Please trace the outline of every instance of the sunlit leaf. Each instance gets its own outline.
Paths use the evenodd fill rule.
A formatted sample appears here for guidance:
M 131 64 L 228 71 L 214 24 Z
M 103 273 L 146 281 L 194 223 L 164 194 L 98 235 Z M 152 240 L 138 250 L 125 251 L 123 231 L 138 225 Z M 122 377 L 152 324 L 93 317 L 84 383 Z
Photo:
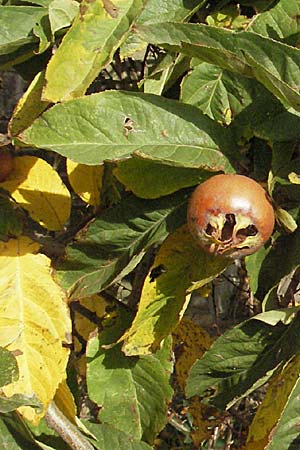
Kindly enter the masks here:
M 71 28 L 65 36 L 49 63 L 46 70 L 46 83 L 43 95 L 43 99 L 54 103 L 83 95 L 88 87 L 98 74 L 112 58 L 116 50 L 127 35 L 131 24 L 144 6 L 145 0 L 114 0 L 114 2 L 104 2 L 100 0 L 96 0 L 92 2 L 86 1 L 82 2 L 77 16 Z
M 68 219 L 70 214 L 71 202 L 70 193 L 63 183 L 60 177 L 50 164 L 39 158 L 31 156 L 21 156 L 15 158 L 15 167 L 8 181 L 0 183 L 0 187 L 6 189 L 20 206 L 27 210 L 32 218 L 49 230 L 58 230 L 62 229 Z
M 199 168 L 214 170 L 234 171 L 233 167 L 239 157 L 231 130 L 223 128 L 207 117 L 200 113 L 198 108 L 154 95 L 129 92 L 107 91 L 56 105 L 47 111 L 19 136 L 25 143 L 41 148 L 54 151 L 75 161 L 85 164 L 96 165 L 101 163 L 105 160 L 114 160 L 126 157 L 134 152 L 138 151 L 145 157 L 178 167 Z
M 76 1 L 72 0 L 52 0 L 49 5 L 49 18 L 52 34 L 63 28 L 70 26 L 74 18 L 78 12 L 79 5 Z
M 14 111 L 9 123 L 9 131 L 11 136 L 15 136 L 30 125 L 47 107 L 50 104 L 41 100 L 42 89 L 44 84 L 44 72 L 39 72 L 35 77 L 24 94 L 19 101 Z
M 28 238 L 24 237 L 0 244 L 1 255 L 0 260 L 1 295 L 0 316 L 4 324 L 6 320 L 8 328 L 12 322 L 19 325 L 18 332 L 7 348 L 16 355 L 19 371 L 19 379 L 3 388 L 5 395 L 23 394 L 27 396 L 35 395 L 42 403 L 45 408 L 54 395 L 59 383 L 65 378 L 65 372 L 68 356 L 68 350 L 62 346 L 63 342 L 68 342 L 71 328 L 64 292 L 53 281 L 50 270 L 50 260 L 44 255 L 38 254 L 39 246 Z M 37 422 L 41 416 L 33 409 L 29 407 L 24 407 L 19 410 L 30 421 Z M 0 344 L 6 340 L 6 336 L 1 335 Z
M 70 183 L 72 187 L 82 200 L 91 205 L 95 206 L 99 206 L 100 202 L 100 192 L 102 184 L 103 166 L 89 166 L 81 164 L 76 163 L 68 159 L 67 162 L 67 172 Z
M 137 314 L 129 330 L 122 336 L 124 353 L 130 356 L 147 354 L 158 349 L 162 339 L 174 330 L 177 325 L 186 306 L 186 300 L 189 293 L 193 290 L 205 285 L 219 274 L 230 264 L 228 260 L 211 256 L 205 253 L 198 247 L 185 225 L 168 237 L 161 247 L 156 257 L 151 271 L 145 282 L 139 305 Z

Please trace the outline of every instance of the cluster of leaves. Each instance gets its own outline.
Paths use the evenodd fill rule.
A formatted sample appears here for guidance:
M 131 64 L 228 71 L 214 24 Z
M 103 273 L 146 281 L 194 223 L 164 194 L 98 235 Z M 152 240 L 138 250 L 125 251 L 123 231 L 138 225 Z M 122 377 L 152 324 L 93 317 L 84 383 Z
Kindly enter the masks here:
M 13 70 L 26 80 L 26 90 L 10 118 L 6 135 L 1 135 L 1 153 L 13 159 L 13 168 L 0 185 L 0 299 L 0 441 L 5 449 L 55 449 L 144 450 L 153 448 L 156 437 L 166 424 L 168 406 L 173 394 L 169 379 L 174 370 L 172 339 L 183 351 L 175 365 L 179 384 L 186 393 L 194 420 L 190 425 L 192 440 L 199 445 L 210 437 L 212 422 L 204 420 L 206 404 L 224 411 L 267 382 L 266 394 L 249 430 L 244 450 L 296 449 L 299 441 L 299 313 L 294 296 L 299 283 L 300 233 L 298 229 L 300 192 L 300 155 L 298 142 L 300 129 L 300 49 L 299 0 L 220 1 L 196 0 L 52 0 L 8 1 L 0 4 L 0 71 Z M 264 183 L 276 206 L 277 228 L 270 243 L 245 261 L 252 293 L 261 304 L 261 313 L 227 331 L 212 344 L 207 333 L 182 318 L 193 293 L 214 280 L 231 262 L 206 255 L 197 248 L 185 225 L 187 200 L 193 187 L 217 172 L 244 173 Z

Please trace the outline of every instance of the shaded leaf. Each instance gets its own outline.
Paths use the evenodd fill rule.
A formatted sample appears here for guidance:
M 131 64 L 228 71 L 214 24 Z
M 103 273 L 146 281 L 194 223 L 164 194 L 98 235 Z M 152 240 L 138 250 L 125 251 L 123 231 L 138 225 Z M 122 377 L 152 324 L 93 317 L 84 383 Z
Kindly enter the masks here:
M 2 238 L 6 236 L 17 236 L 22 233 L 23 225 L 20 215 L 19 215 L 14 202 L 5 195 L 2 196 L 0 192 L 0 237 Z
M 87 382 L 89 395 L 92 400 L 102 407 L 99 413 L 100 422 L 109 424 L 121 431 L 137 439 L 143 439 L 152 444 L 156 435 L 164 427 L 166 420 L 167 406 L 172 394 L 172 389 L 169 384 L 169 379 L 172 371 L 171 352 L 171 343 L 169 338 L 164 344 L 161 349 L 154 354 L 139 359 L 125 357 L 121 350 L 119 345 L 106 350 L 102 348 L 116 341 L 128 323 L 130 318 L 120 311 L 113 326 L 108 326 L 101 334 L 92 337 L 88 343 L 87 354 Z
M 254 318 L 243 323 L 224 333 L 211 347 L 202 358 L 196 362 L 192 368 L 188 379 L 186 391 L 188 396 L 199 395 L 206 398 L 209 404 L 221 409 L 228 408 L 237 401 L 265 383 L 282 363 L 287 362 L 294 354 L 299 344 L 298 340 L 299 316 L 298 314 L 288 326 L 279 321 L 273 326 Z
M 71 28 L 63 39 L 60 45 L 48 64 L 46 71 L 46 83 L 43 95 L 43 99 L 54 103 L 83 95 L 91 83 L 99 73 L 111 60 L 115 52 L 128 32 L 131 24 L 144 6 L 145 0 L 114 0 L 114 3 L 110 2 L 116 9 L 114 14 L 106 7 L 106 2 L 96 0 L 92 2 L 83 1 L 80 6 L 79 12 Z
M 144 285 L 137 314 L 130 328 L 122 337 L 124 353 L 129 356 L 148 354 L 157 349 L 164 338 L 175 329 L 185 309 L 187 296 L 193 290 L 205 285 L 223 271 L 231 262 L 223 258 L 217 258 L 205 253 L 198 247 L 185 225 L 170 235 L 162 245 L 155 259 L 152 270 L 158 267 L 163 267 L 163 272 L 153 280 L 151 273 L 147 278 Z
M 50 260 L 44 255 L 38 254 L 39 246 L 28 238 L 23 237 L 1 244 L 0 270 L 2 297 L 0 309 L 0 316 L 4 324 L 6 320 L 8 329 L 11 324 L 18 327 L 8 347 L 9 351 L 15 352 L 19 370 L 19 379 L 3 388 L 5 395 L 23 394 L 27 396 L 36 395 L 45 408 L 54 395 L 58 385 L 64 378 L 69 351 L 61 346 L 63 342 L 69 341 L 68 335 L 71 331 L 71 327 L 64 293 L 53 281 L 50 271 Z M 29 421 L 37 422 L 41 416 L 33 409 L 29 407 L 24 407 L 19 410 Z M 3 339 L 6 340 L 6 336 L 1 336 L 1 346 Z
M 89 166 L 81 164 L 76 163 L 68 159 L 67 162 L 67 172 L 69 181 L 72 187 L 82 200 L 91 205 L 95 206 L 99 206 L 100 202 L 100 192 L 102 184 L 103 166 Z
M 208 173 L 200 169 L 194 169 L 174 167 L 151 160 L 151 159 L 133 156 L 133 157 L 119 162 L 114 172 L 117 179 L 129 190 L 139 197 L 150 199 L 157 198 L 162 196 L 171 194 L 183 188 L 199 184 L 208 178 Z
M 6 397 L 2 395 L 0 395 L 0 413 L 7 413 L 15 410 L 23 406 L 28 406 L 36 409 L 37 412 L 41 412 L 42 408 L 42 406 L 40 402 L 35 396 L 36 395 L 28 396 L 21 394 L 13 394 L 12 396 L 8 397 Z
M 116 278 L 131 262 L 135 255 L 138 255 L 155 243 L 163 239 L 186 220 L 186 209 L 187 193 L 182 192 L 157 200 L 146 202 L 130 196 L 112 209 L 106 211 L 89 226 L 85 234 L 74 243 L 68 246 L 65 260 L 60 266 L 57 274 L 61 284 L 69 290 L 72 298 L 79 298 L 99 292 L 113 282 Z M 130 270 L 135 268 L 131 265 Z
M 0 417 L 0 444 L 3 449 L 16 450 L 40 450 L 40 447 L 35 443 L 33 438 L 27 427 L 18 415 L 14 414 L 6 414 Z
M 262 402 L 259 407 L 250 427 L 245 450 L 261 450 L 270 449 L 289 448 L 289 445 L 300 433 L 294 425 L 296 419 L 298 423 L 300 409 L 297 405 L 298 403 L 294 398 L 300 394 L 299 372 L 300 374 L 300 361 L 299 357 L 295 357 L 277 374 L 271 379 Z
M 15 167 L 8 180 L 0 183 L 0 187 L 9 191 L 14 200 L 29 213 L 31 217 L 41 225 L 50 230 L 61 230 L 70 216 L 71 202 L 70 193 L 63 183 L 60 177 L 50 164 L 39 158 L 31 156 L 21 156 L 15 158 Z
M 234 140 L 230 130 L 223 128 L 199 112 L 198 108 L 154 95 L 129 92 L 111 91 L 95 94 L 54 106 L 37 119 L 31 127 L 26 130 L 18 137 L 27 144 L 48 150 L 52 150 L 77 162 L 93 165 L 99 164 L 105 160 L 113 160 L 125 157 L 137 151 L 154 160 L 163 161 L 167 164 L 182 167 L 197 168 L 201 167 L 215 170 L 234 171 L 233 166 L 239 157 L 234 144 Z

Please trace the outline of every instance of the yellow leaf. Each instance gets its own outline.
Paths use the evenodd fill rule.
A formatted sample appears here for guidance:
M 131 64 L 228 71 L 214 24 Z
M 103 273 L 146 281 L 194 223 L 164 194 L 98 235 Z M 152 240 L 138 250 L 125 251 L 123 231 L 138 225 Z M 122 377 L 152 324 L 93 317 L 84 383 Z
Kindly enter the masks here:
M 17 393 L 29 396 L 34 395 L 38 398 L 44 407 L 44 411 L 40 414 L 32 407 L 23 407 L 19 408 L 20 413 L 27 419 L 35 423 L 42 417 L 49 403 L 53 398 L 59 383 L 66 377 L 65 373 L 69 350 L 62 345 L 68 343 L 71 335 L 71 322 L 64 292 L 53 280 L 51 274 L 50 259 L 44 255 L 38 253 L 40 246 L 25 236 L 5 242 L 0 242 L 0 299 L 0 315 L 3 325 L 7 319 L 8 328 L 12 319 L 19 331 L 7 348 L 16 355 L 20 375 L 18 381 L 8 385 L 3 390 L 6 396 L 10 396 Z M 5 336 L 0 336 L 0 346 L 5 342 Z
M 246 446 L 244 450 L 264 450 L 270 441 L 271 441 L 273 432 L 281 416 L 293 388 L 296 382 L 299 378 L 300 370 L 300 358 L 298 355 L 286 365 L 277 375 L 273 377 L 268 387 L 263 401 L 260 405 L 250 427 L 247 440 Z
M 129 356 L 148 354 L 158 349 L 162 340 L 173 331 L 181 318 L 189 300 L 188 294 L 208 283 L 218 275 L 231 263 L 227 260 L 206 254 L 197 246 L 187 227 L 183 226 L 168 237 L 161 247 L 157 255 L 152 269 L 144 284 L 137 314 L 130 329 L 123 335 L 120 341 L 124 340 L 123 351 Z
M 176 382 L 184 393 L 186 380 L 190 370 L 195 361 L 200 358 L 213 342 L 213 338 L 203 329 L 187 318 L 183 318 L 178 325 L 172 334 L 175 357 L 175 366 Z M 193 397 L 189 402 L 188 412 L 193 416 L 193 431 L 191 435 L 195 446 L 199 447 L 200 443 L 211 436 L 212 429 L 217 423 L 216 417 L 218 416 L 217 410 L 201 403 L 200 397 Z
M 70 214 L 71 204 L 71 198 L 68 190 L 63 183 L 60 177 L 50 164 L 39 158 L 30 156 L 16 157 L 14 161 L 15 167 L 8 180 L 0 184 L 1 187 L 9 191 L 16 202 L 27 211 L 34 220 L 44 227 L 50 230 L 58 230 L 62 229 Z
M 82 200 L 91 205 L 95 206 L 99 206 L 100 202 L 100 192 L 102 184 L 103 166 L 92 166 L 76 163 L 69 159 L 67 161 L 67 170 L 69 181 L 71 185 L 74 190 Z
M 59 385 L 59 386 L 55 394 L 54 401 L 56 405 L 59 409 L 64 415 L 66 417 L 73 423 L 76 425 L 77 421 L 76 420 L 76 406 L 73 395 L 72 394 L 65 380 Z

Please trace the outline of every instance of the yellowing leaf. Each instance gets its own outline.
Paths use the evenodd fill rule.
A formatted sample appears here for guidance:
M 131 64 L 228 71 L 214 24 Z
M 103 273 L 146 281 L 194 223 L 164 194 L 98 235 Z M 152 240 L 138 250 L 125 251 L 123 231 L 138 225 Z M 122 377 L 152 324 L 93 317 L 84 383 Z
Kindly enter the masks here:
M 228 266 L 228 260 L 211 256 L 203 252 L 196 244 L 187 227 L 183 226 L 168 237 L 159 250 L 152 269 L 145 282 L 141 297 L 137 314 L 130 329 L 120 338 L 124 341 L 123 350 L 127 356 L 148 354 L 160 347 L 161 342 L 168 334 L 172 332 L 178 323 L 187 305 L 187 294 L 191 293 L 194 289 L 198 289 L 208 283 Z
M 175 365 L 176 381 L 179 385 L 181 389 L 184 393 L 187 377 L 192 366 L 196 360 L 200 358 L 213 342 L 213 338 L 203 329 L 187 318 L 183 318 L 178 325 L 172 334 L 175 357 Z M 208 438 L 211 435 L 212 429 L 217 423 L 216 419 L 211 419 L 211 417 L 216 418 L 218 414 L 215 408 L 210 407 L 201 403 L 199 397 L 193 397 L 189 402 L 189 412 L 193 418 L 193 431 L 191 435 L 195 446 L 198 448 L 201 442 Z
M 22 207 L 27 210 L 31 217 L 44 227 L 50 230 L 58 230 L 62 229 L 70 214 L 71 202 L 70 194 L 56 171 L 46 162 L 40 158 L 29 156 L 21 156 L 14 159 L 15 167 L 8 180 L 0 184 L 1 187 L 9 191 L 16 202 Z
M 100 193 L 102 182 L 103 170 L 103 166 L 92 166 L 81 164 L 76 163 L 69 159 L 67 161 L 67 171 L 69 180 L 72 187 L 82 200 L 91 205 L 95 206 L 99 206 L 100 202 Z
M 73 423 L 76 424 L 76 406 L 74 398 L 65 380 L 59 385 L 59 386 L 55 394 L 54 401 L 56 405 L 59 409 L 64 415 L 66 417 Z
M 3 325 L 7 319 L 7 327 L 13 321 L 19 332 L 15 333 L 14 340 L 6 347 L 16 355 L 20 375 L 17 381 L 6 386 L 3 390 L 6 395 L 23 394 L 27 396 L 35 395 L 44 406 L 44 410 L 40 415 L 34 408 L 26 406 L 19 408 L 20 413 L 27 419 L 37 424 L 47 406 L 54 396 L 58 386 L 64 378 L 69 351 L 63 346 L 63 342 L 68 343 L 71 330 L 71 322 L 69 316 L 64 292 L 53 280 L 50 271 L 50 259 L 44 255 L 38 254 L 39 245 L 26 237 L 22 237 L 5 242 L 0 242 L 0 315 Z M 0 346 L 5 340 L 5 336 L 0 335 Z
M 270 383 L 263 401 L 259 407 L 250 427 L 247 440 L 246 446 L 244 450 L 264 450 L 268 444 L 272 439 L 273 434 L 276 427 L 285 407 L 292 390 L 299 378 L 300 368 L 300 358 L 298 355 L 286 365 L 284 369 L 273 378 Z
M 44 72 L 39 72 L 35 77 L 26 91 L 19 101 L 14 111 L 11 119 L 9 125 L 9 131 L 11 136 L 15 136 L 32 124 L 35 118 L 39 116 L 47 107 L 50 104 L 41 100 L 42 89 L 44 84 Z

